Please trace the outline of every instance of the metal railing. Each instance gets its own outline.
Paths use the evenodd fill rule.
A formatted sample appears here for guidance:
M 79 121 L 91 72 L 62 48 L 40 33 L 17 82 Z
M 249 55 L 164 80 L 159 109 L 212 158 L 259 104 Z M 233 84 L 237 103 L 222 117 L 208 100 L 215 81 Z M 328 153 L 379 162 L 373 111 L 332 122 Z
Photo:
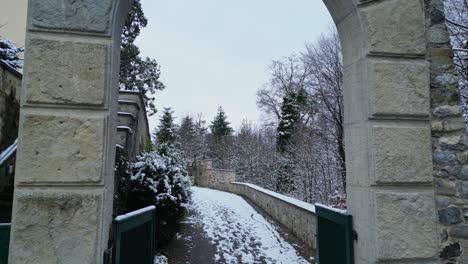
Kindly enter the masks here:
M 354 257 L 353 246 L 354 238 L 352 216 L 345 211 L 336 209 L 319 204 L 316 204 L 317 226 L 317 244 L 318 264 L 354 264 Z
M 11 224 L 0 224 L 0 264 L 7 264 L 8 262 L 9 246 L 10 234 Z
M 151 206 L 117 217 L 114 221 L 114 239 L 115 237 L 114 260 L 114 264 L 132 264 L 136 263 L 141 264 L 153 264 L 155 252 L 155 206 Z

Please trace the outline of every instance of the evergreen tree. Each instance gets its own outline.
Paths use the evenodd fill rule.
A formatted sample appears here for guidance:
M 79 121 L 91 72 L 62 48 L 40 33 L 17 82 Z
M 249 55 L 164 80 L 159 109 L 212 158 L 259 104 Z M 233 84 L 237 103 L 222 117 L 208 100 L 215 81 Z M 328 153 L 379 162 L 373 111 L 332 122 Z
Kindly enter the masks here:
M 161 118 L 160 119 L 160 123 L 155 134 L 157 143 L 159 146 L 163 145 L 167 145 L 174 146 L 176 142 L 176 127 L 174 123 L 174 121 L 173 112 L 171 108 L 164 108 L 164 110 Z
M 209 137 L 209 156 L 213 159 L 213 163 L 215 167 L 223 169 L 232 169 L 233 158 L 232 155 L 233 140 L 232 136 L 233 130 L 230 126 L 230 124 L 227 120 L 227 117 L 222 107 L 219 107 L 218 112 L 210 126 L 211 134 Z
M 302 89 L 297 92 L 291 92 L 284 96 L 281 108 L 281 115 L 277 130 L 277 150 L 282 156 L 281 164 L 279 167 L 276 188 L 277 192 L 288 194 L 294 190 L 294 174 L 292 170 L 292 165 L 288 163 L 295 160 L 295 156 L 294 151 L 288 150 L 291 144 L 297 128 L 298 128 L 300 120 L 300 107 L 304 104 L 306 96 L 304 91 Z
M 177 132 L 177 134 L 180 144 L 180 148 L 184 155 L 186 159 L 190 159 L 193 158 L 195 151 L 195 140 L 196 136 L 195 131 L 195 124 L 192 117 L 188 116 L 187 116 L 182 119 L 182 120 L 181 124 Z
M 302 93 L 298 93 L 290 92 L 283 98 L 283 102 L 281 108 L 281 112 L 280 121 L 278 125 L 277 132 L 278 133 L 277 140 L 277 148 L 280 153 L 285 153 L 290 142 L 293 136 L 298 122 L 300 118 L 299 106 L 303 99 Z
M 163 90 L 165 87 L 163 83 L 159 80 L 160 76 L 160 68 L 158 64 L 154 59 L 148 58 L 143 59 L 140 55 L 140 50 L 134 43 L 137 37 L 139 36 L 141 29 L 147 26 L 148 21 L 144 14 L 140 1 L 141 0 L 133 0 L 122 34 L 120 69 L 120 89 L 138 91 L 142 92 L 144 97 L 146 106 L 150 112 L 150 115 L 156 113 L 154 93 L 158 90 Z
M 208 129 L 206 126 L 206 120 L 204 120 L 202 114 L 199 114 L 197 119 L 194 124 L 195 140 L 194 145 L 195 151 L 194 149 L 194 154 L 195 158 L 199 157 L 200 158 L 206 157 L 208 153 L 207 138 Z
M 210 126 L 210 129 L 213 136 L 218 140 L 226 136 L 228 136 L 232 135 L 233 131 L 233 130 L 230 126 L 230 122 L 227 121 L 227 117 L 222 107 L 221 106 L 218 108 L 218 112 L 216 116 L 212 122 Z
M 148 153 L 144 153 L 138 157 L 138 161 L 130 165 L 132 174 L 130 178 L 130 189 L 127 200 L 129 210 L 132 211 L 150 205 L 156 205 L 156 236 L 158 249 L 167 244 L 175 235 L 179 228 L 179 224 L 186 211 L 185 207 L 190 198 L 190 181 L 187 175 L 185 160 L 178 148 L 176 132 L 176 126 L 174 123 L 173 111 L 169 108 L 165 108 L 160 119 L 160 123 L 155 133 L 156 141 L 156 147 L 154 151 Z

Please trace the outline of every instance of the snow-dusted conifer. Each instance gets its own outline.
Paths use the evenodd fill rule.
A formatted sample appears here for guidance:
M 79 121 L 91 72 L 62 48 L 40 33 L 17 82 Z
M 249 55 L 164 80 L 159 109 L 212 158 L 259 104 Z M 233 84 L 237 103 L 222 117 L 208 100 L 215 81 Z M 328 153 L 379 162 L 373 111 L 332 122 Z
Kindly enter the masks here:
M 210 126 L 210 129 L 213 136 L 217 139 L 219 139 L 223 137 L 231 135 L 233 132 L 233 130 L 230 125 L 230 122 L 227 121 L 227 117 L 222 107 L 221 106 L 218 108 L 218 112 L 216 116 L 212 122 Z
M 177 233 L 179 220 L 185 215 L 185 206 L 190 198 L 190 181 L 187 174 L 185 161 L 180 151 L 177 149 L 176 142 L 174 119 L 170 108 L 166 108 L 160 120 L 160 124 L 156 133 L 157 141 L 156 150 L 148 153 L 144 153 L 139 157 L 137 161 L 130 166 L 132 172 L 130 194 L 128 199 L 129 209 L 131 211 L 150 205 L 156 205 L 156 229 L 157 241 L 159 244 L 167 242 Z

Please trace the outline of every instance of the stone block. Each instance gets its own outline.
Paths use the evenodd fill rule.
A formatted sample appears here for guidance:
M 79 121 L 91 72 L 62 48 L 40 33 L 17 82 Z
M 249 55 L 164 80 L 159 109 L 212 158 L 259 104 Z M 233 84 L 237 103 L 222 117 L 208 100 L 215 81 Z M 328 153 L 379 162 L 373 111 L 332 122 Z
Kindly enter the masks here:
M 466 199 L 468 198 L 468 182 L 464 181 L 463 182 L 459 182 L 458 185 L 458 189 L 460 197 Z
M 377 259 L 382 261 L 389 260 L 417 259 L 418 258 L 424 259 L 434 257 L 438 250 L 438 237 L 436 229 L 436 218 L 433 195 L 429 193 L 396 193 L 380 192 L 375 194 L 376 225 L 375 227 L 377 242 L 376 246 L 377 252 Z
M 106 84 L 106 76 L 108 47 L 104 44 L 38 39 L 31 39 L 26 60 L 27 60 L 28 69 L 24 79 L 27 86 L 26 100 L 31 103 L 90 105 L 101 106 L 105 104 Z
M 429 116 L 429 104 L 430 100 L 429 93 L 429 65 L 424 62 L 417 62 L 413 61 L 405 62 L 388 61 L 380 60 L 374 60 L 370 62 L 370 72 L 372 80 L 372 85 L 373 89 L 371 92 L 372 97 L 371 102 L 371 114 L 376 115 L 418 115 Z
M 430 129 L 425 127 L 401 127 L 379 126 L 373 126 L 373 143 L 372 147 L 374 162 L 374 180 L 378 183 L 390 183 L 433 182 L 433 177 L 432 163 L 431 156 L 432 153 L 430 135 Z
M 465 130 L 465 123 L 463 119 L 461 118 L 452 118 L 445 121 L 444 122 L 444 131 L 449 132 Z
M 424 12 L 421 0 L 391 0 L 389 1 L 380 1 L 375 4 L 362 8 L 362 15 L 364 20 L 367 25 L 367 29 L 371 52 L 384 53 L 411 54 L 424 54 L 426 49 L 425 28 Z
M 101 117 L 77 116 L 56 116 L 24 115 L 22 140 L 20 143 L 18 155 L 17 181 L 21 183 L 92 183 L 100 182 L 102 178 L 104 145 L 104 133 L 105 119 Z
M 433 153 L 433 161 L 435 165 L 445 166 L 450 165 L 456 165 L 457 163 L 456 157 L 454 153 L 449 151 L 436 151 L 434 152 Z
M 436 68 L 447 68 L 452 67 L 453 63 L 453 52 L 451 48 L 429 48 L 430 58 L 432 62 L 431 67 Z
M 468 151 L 464 151 L 464 152 L 457 153 L 456 156 L 458 161 L 462 164 L 468 164 Z M 468 176 L 468 167 L 466 167 L 466 170 Z
M 12 245 L 10 251 L 10 263 L 20 264 L 41 263 L 55 264 L 64 263 L 74 264 L 91 263 L 100 263 L 101 256 L 97 255 L 100 237 L 99 233 L 100 225 L 98 217 L 102 206 L 102 195 L 81 191 L 77 193 L 67 192 L 40 192 L 21 190 L 15 190 L 15 213 L 12 234 Z
M 430 43 L 439 44 L 448 44 L 449 42 L 449 34 L 445 25 L 446 24 L 440 24 L 434 25 L 428 28 L 428 38 Z
M 449 206 L 452 201 L 451 198 L 442 196 L 436 196 L 435 199 L 435 201 L 437 209 L 441 209 L 446 208 Z
M 449 233 L 451 237 L 466 239 L 468 240 L 468 226 L 455 226 L 450 229 Z
M 447 225 L 457 224 L 461 222 L 462 222 L 462 215 L 460 209 L 456 207 L 452 206 L 450 207 L 439 210 L 438 215 L 439 213 L 439 219 L 440 223 Z
M 435 190 L 436 194 L 443 195 L 448 195 L 452 196 L 456 194 L 456 186 L 455 182 L 449 180 L 437 179 L 435 181 Z
M 69 31 L 94 32 L 108 32 L 110 27 L 110 23 L 112 8 L 112 0 L 55 0 L 49 0 L 45 1 L 41 0 L 30 0 L 29 6 L 31 19 L 30 22 L 30 27 L 34 29 L 64 30 Z

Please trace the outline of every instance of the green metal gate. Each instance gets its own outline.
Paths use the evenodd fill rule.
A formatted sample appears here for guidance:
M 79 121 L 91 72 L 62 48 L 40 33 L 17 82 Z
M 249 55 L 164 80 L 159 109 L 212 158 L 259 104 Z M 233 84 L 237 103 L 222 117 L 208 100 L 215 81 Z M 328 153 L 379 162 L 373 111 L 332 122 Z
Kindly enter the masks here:
M 11 224 L 0 224 L 0 264 L 7 264 L 8 262 L 8 257 L 10 234 Z
M 151 206 L 117 217 L 114 221 L 115 254 L 114 255 L 114 264 L 153 264 L 155 252 L 155 206 Z
M 352 216 L 346 213 L 318 204 L 316 204 L 317 226 L 317 240 L 318 264 L 354 264 L 353 240 L 354 240 L 352 225 Z

